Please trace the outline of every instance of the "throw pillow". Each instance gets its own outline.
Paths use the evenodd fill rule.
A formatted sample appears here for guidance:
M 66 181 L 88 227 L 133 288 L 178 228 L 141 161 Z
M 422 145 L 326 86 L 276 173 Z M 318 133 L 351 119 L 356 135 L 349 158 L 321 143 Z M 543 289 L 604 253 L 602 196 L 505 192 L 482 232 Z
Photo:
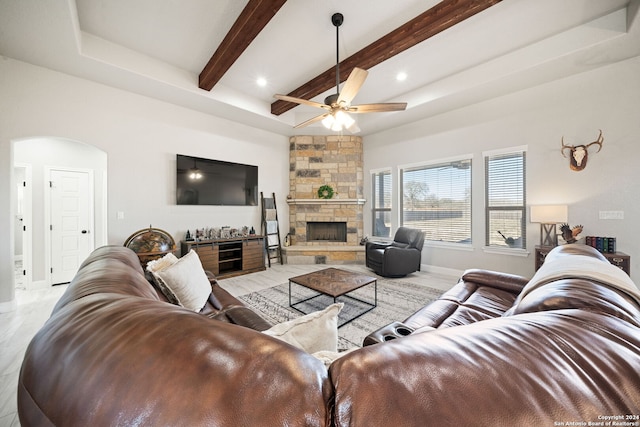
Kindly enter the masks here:
M 184 307 L 197 312 L 201 310 L 206 303 L 211 292 L 211 286 L 197 254 L 192 250 L 184 256 L 179 259 L 173 264 L 157 272 L 157 275 L 175 295 L 179 304 Z
M 176 263 L 178 259 L 173 253 L 169 253 L 161 258 L 150 261 L 147 264 L 147 270 L 153 273 L 159 271 Z
M 167 253 L 164 257 L 148 262 L 146 269 L 151 275 L 151 279 L 169 302 L 175 305 L 180 305 L 176 296 L 161 278 L 156 274 L 160 271 L 176 263 L 179 259 L 172 253 Z
M 337 352 L 338 330 L 337 332 L 338 315 L 344 304 L 342 303 L 335 303 L 320 311 L 314 312 L 286 322 L 281 323 L 262 332 L 266 334 L 275 337 L 311 354 L 322 351 Z

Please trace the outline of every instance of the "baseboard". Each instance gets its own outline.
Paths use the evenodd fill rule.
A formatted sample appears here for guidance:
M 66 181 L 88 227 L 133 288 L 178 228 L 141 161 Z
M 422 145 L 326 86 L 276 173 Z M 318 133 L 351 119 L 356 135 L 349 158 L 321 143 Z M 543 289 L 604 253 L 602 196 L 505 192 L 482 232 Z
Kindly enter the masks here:
M 431 273 L 447 275 L 456 277 L 460 277 L 465 272 L 462 270 L 460 270 L 442 267 L 430 265 L 421 264 L 421 271 Z
M 11 301 L 7 302 L 0 302 L 0 313 L 6 313 L 11 312 L 16 310 L 17 306 L 17 302 L 15 298 Z

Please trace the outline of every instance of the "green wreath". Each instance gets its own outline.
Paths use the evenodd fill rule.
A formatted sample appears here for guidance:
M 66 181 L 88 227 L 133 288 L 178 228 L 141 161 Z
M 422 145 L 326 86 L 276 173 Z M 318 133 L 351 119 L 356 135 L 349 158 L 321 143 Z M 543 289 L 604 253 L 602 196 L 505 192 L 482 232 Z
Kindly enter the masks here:
M 334 196 L 334 191 L 332 187 L 328 185 L 323 185 L 318 189 L 317 194 L 319 198 L 326 199 L 330 199 Z

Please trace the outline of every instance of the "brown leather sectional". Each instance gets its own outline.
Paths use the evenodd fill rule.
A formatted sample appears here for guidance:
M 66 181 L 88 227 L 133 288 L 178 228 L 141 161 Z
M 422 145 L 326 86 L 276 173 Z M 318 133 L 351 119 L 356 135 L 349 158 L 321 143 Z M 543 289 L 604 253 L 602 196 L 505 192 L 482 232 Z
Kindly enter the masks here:
M 328 369 L 316 358 L 259 332 L 271 326 L 212 281 L 212 296 L 200 314 L 167 303 L 146 278 L 133 251 L 115 246 L 99 248 L 87 259 L 39 333 L 33 339 L 24 357 L 18 388 L 18 408 L 22 426 L 70 425 L 255 426 L 513 426 L 602 425 L 609 421 L 640 424 L 640 291 L 593 249 L 582 245 L 565 245 L 551 252 L 540 271 L 531 279 L 482 270 L 467 270 L 459 283 L 433 303 L 404 320 L 370 334 L 363 347 L 336 360 Z M 557 271 L 565 264 L 568 272 Z

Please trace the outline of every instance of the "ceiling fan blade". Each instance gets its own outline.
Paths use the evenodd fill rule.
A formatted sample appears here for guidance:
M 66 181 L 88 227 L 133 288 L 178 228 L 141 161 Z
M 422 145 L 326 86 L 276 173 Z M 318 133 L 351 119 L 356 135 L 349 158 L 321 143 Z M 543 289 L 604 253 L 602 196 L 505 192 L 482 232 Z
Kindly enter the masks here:
M 285 101 L 290 102 L 306 105 L 318 108 L 321 108 L 329 110 L 332 108 L 325 104 L 320 103 L 313 101 L 300 98 L 293 97 L 286 95 L 275 94 L 274 98 Z
M 340 93 L 338 98 L 337 103 L 341 105 L 347 105 L 351 102 L 358 92 L 363 84 L 369 72 L 360 68 L 355 67 L 347 79 Z
M 383 112 L 402 111 L 406 109 L 408 103 L 377 103 L 373 104 L 364 104 L 352 106 L 347 110 L 351 113 L 364 113 Z
M 294 128 L 299 128 L 304 127 L 319 121 L 323 119 L 331 113 L 325 113 L 312 118 L 294 126 Z

